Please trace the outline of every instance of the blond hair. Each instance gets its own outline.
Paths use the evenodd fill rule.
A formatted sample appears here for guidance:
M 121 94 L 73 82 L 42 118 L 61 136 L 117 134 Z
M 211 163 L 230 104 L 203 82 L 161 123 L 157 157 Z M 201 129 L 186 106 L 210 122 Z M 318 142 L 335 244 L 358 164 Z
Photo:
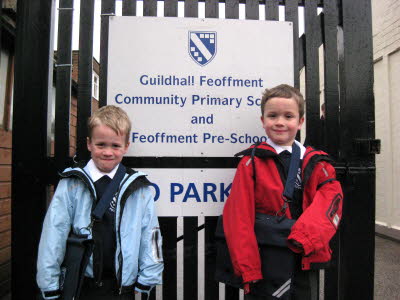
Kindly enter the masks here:
M 113 105 L 109 105 L 102 107 L 98 110 L 89 118 L 88 123 L 88 131 L 89 139 L 91 139 L 93 130 L 96 126 L 102 125 L 106 125 L 114 131 L 119 135 L 125 135 L 126 141 L 125 139 L 126 145 L 129 141 L 129 137 L 131 129 L 131 123 L 129 118 L 125 111 L 118 107 Z
M 304 110 L 305 102 L 303 96 L 298 89 L 286 84 L 282 84 L 270 89 L 266 89 L 263 93 L 261 103 L 261 108 L 262 116 L 264 116 L 264 108 L 266 103 L 269 99 L 278 97 L 281 98 L 293 99 L 297 102 L 299 111 L 299 116 L 301 119 L 304 115 Z

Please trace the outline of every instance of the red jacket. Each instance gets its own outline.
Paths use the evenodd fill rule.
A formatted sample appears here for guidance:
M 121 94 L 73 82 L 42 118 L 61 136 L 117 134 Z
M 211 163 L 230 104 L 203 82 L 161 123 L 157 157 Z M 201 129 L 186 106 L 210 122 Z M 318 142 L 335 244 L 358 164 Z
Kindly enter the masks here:
M 223 216 L 224 231 L 236 275 L 241 275 L 244 282 L 262 279 L 260 256 L 254 230 L 255 212 L 274 214 L 282 208 L 283 202 L 282 197 L 284 186 L 274 158 L 277 154 L 274 148 L 266 143 L 262 143 L 256 147 L 254 162 L 256 171 L 256 186 L 254 186 L 253 171 L 250 154 L 253 146 L 237 155 L 244 155 L 239 164 L 233 182 L 231 192 L 224 207 Z M 303 252 L 289 242 L 295 240 L 303 246 L 304 251 L 302 259 L 302 270 L 309 270 L 313 264 L 327 263 L 331 257 L 331 250 L 328 243 L 336 232 L 342 213 L 342 200 L 343 196 L 340 184 L 336 179 L 336 173 L 326 153 L 308 147 L 303 157 L 301 169 L 303 190 L 303 200 L 302 204 L 303 212 L 294 225 L 288 238 L 288 246 L 295 252 Z M 291 219 L 290 210 L 286 209 L 286 216 Z

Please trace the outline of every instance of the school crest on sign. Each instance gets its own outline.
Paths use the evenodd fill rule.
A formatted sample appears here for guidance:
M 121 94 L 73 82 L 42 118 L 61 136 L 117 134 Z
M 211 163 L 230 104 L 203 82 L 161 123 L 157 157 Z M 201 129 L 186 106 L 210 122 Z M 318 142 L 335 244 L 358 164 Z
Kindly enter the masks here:
M 188 44 L 189 50 L 189 55 L 195 62 L 201 66 L 204 66 L 212 61 L 216 54 L 217 50 L 217 33 L 209 31 L 189 31 L 188 38 L 189 46 Z

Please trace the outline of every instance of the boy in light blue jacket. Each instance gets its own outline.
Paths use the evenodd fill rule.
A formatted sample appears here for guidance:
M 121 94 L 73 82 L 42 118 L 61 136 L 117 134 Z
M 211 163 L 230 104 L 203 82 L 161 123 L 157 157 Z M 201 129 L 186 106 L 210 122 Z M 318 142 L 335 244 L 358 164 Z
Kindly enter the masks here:
M 154 208 L 154 199 L 145 174 L 128 168 L 113 198 L 100 223 L 98 223 L 95 232 L 90 229 L 92 210 L 114 176 L 129 145 L 129 137 L 131 130 L 131 123 L 126 113 L 116 106 L 105 106 L 93 114 L 88 123 L 89 131 L 87 146 L 91 154 L 91 160 L 85 165 L 68 168 L 61 174 L 61 178 L 46 215 L 40 240 L 37 267 L 37 282 L 44 299 L 58 299 L 61 294 L 60 287 L 61 267 L 66 249 L 66 241 L 71 230 L 76 234 L 88 234 L 95 242 L 93 254 L 86 269 L 80 300 L 96 299 L 119 300 L 134 299 L 134 294 L 139 292 L 148 294 L 153 287 L 162 281 L 163 262 L 161 249 L 162 241 L 157 217 Z

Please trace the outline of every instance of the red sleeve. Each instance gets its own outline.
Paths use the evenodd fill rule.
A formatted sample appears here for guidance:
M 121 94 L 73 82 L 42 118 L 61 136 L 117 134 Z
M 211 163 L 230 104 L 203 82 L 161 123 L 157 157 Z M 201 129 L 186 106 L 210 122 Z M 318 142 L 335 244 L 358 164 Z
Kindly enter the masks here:
M 250 156 L 243 157 L 238 166 L 233 182 L 231 192 L 224 207 L 223 216 L 224 231 L 226 238 L 232 262 L 236 275 L 242 276 L 243 282 L 247 282 L 262 279 L 260 256 L 254 231 L 255 213 L 254 183 L 253 178 L 253 169 Z
M 289 242 L 295 240 L 303 245 L 305 256 L 322 251 L 330 253 L 329 242 L 335 233 L 337 229 L 342 216 L 342 203 L 343 195 L 340 183 L 336 179 L 336 175 L 334 167 L 326 162 L 319 162 L 316 166 L 306 186 L 305 197 L 310 197 L 312 202 L 304 211 L 292 228 L 291 233 L 288 238 L 290 248 L 297 253 L 298 249 Z

